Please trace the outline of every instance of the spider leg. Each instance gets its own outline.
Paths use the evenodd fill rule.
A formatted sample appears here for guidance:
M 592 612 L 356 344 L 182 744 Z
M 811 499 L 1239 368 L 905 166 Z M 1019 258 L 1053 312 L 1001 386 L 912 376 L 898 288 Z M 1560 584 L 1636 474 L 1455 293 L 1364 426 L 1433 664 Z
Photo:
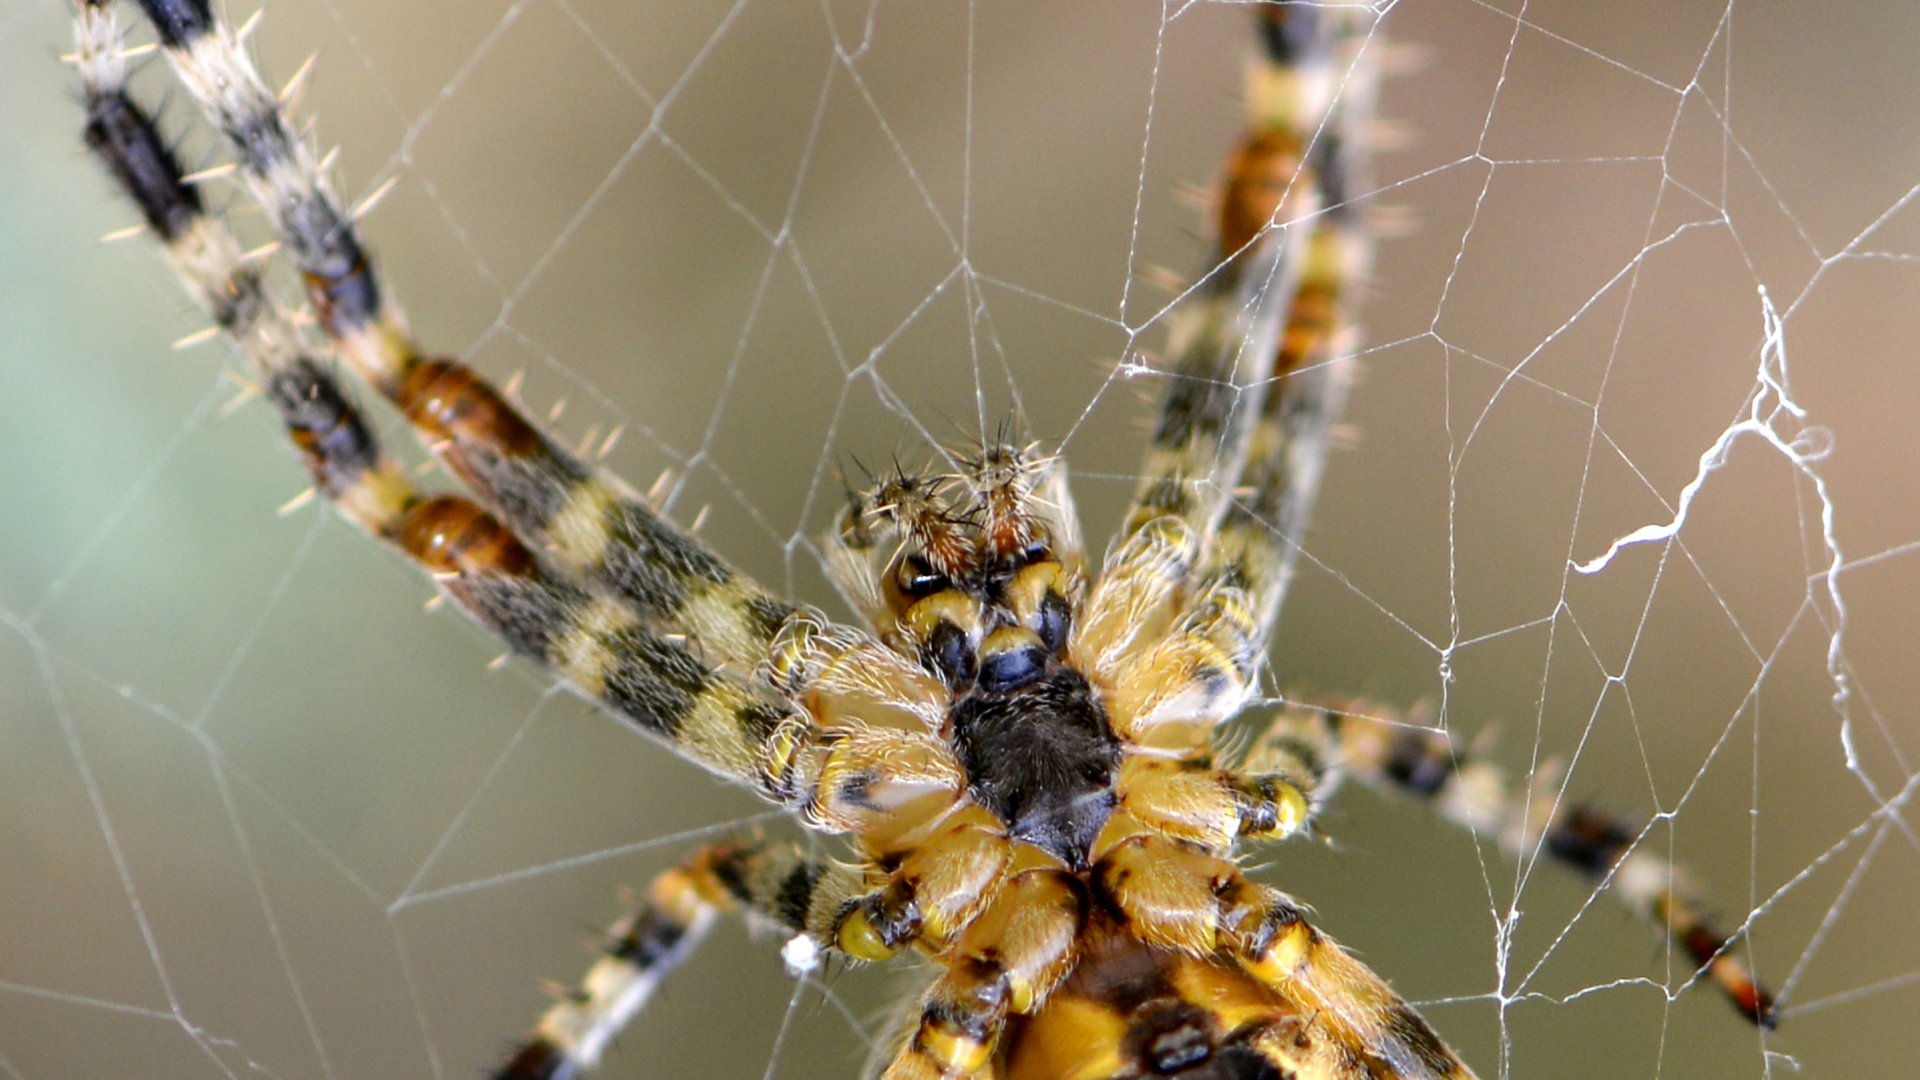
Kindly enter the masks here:
M 388 459 L 326 367 L 311 357 L 223 221 L 209 213 L 147 113 L 125 91 L 127 50 L 111 8 L 91 1 L 76 7 L 76 61 L 86 86 L 88 143 L 146 218 L 189 290 L 236 344 L 273 403 L 320 491 L 356 526 L 420 562 L 464 610 L 523 654 L 533 656 L 575 687 L 725 774 L 751 778 L 764 794 L 807 809 L 806 820 L 884 847 L 884 833 L 938 820 L 956 799 L 962 780 L 949 754 L 926 735 L 944 693 L 938 682 L 869 638 L 805 618 L 789 622 L 765 667 L 774 687 L 805 708 L 804 718 L 704 664 L 685 645 L 650 633 L 621 601 L 556 570 L 481 507 L 460 497 L 427 497 Z M 905 944 L 888 901 L 902 899 L 916 931 L 922 902 L 938 926 L 939 904 L 956 894 L 952 876 L 917 872 L 925 895 L 869 890 L 865 870 L 806 859 L 794 847 L 756 843 L 712 848 L 656 881 L 645 904 L 615 928 L 605 952 L 574 995 L 552 1007 L 498 1076 L 564 1078 L 594 1065 L 605 1045 L 642 1005 L 661 977 L 693 948 L 717 909 L 739 909 L 860 957 L 886 954 Z M 925 845 L 934 854 L 963 850 L 962 829 L 948 825 L 955 838 Z M 815 742 L 814 718 L 833 735 L 829 746 Z
M 1719 930 L 1701 909 L 1699 894 L 1684 872 L 1641 844 L 1647 832 L 1602 809 L 1565 799 L 1543 784 L 1519 793 L 1494 764 L 1455 745 L 1445 732 L 1369 704 L 1362 706 L 1299 705 L 1284 709 L 1254 742 L 1248 764 L 1272 762 L 1280 758 L 1315 761 L 1324 772 L 1350 774 L 1371 788 L 1420 801 L 1449 821 L 1479 835 L 1495 837 L 1508 853 L 1524 863 L 1542 855 L 1574 870 L 1665 933 L 1673 945 L 1751 1022 L 1770 1029 L 1775 1024 L 1774 999 L 1736 952 L 1739 937 Z
M 567 1080 L 595 1069 L 608 1044 L 642 1009 L 660 982 L 700 944 L 718 912 L 737 912 L 815 944 L 834 941 L 836 928 L 861 888 L 862 876 L 856 868 L 808 858 L 796 846 L 756 840 L 710 846 L 654 879 L 637 907 L 610 928 L 600 956 L 574 991 L 554 1003 L 492 1076 L 497 1080 Z
M 1266 391 L 1297 290 L 1306 241 L 1325 204 L 1320 177 L 1308 158 L 1317 155 L 1342 76 L 1332 63 L 1335 23 L 1346 18 L 1311 5 L 1259 5 L 1264 47 L 1247 71 L 1245 131 L 1228 159 L 1214 210 L 1212 270 L 1171 312 L 1167 351 L 1174 361 L 1138 487 L 1115 546 L 1158 519 L 1176 518 L 1195 545 L 1210 539 L 1248 452 L 1247 438 Z
M 76 61 L 83 78 L 87 107 L 86 141 L 146 219 L 188 290 L 241 351 L 249 370 L 277 411 L 320 492 L 354 525 L 421 562 L 468 613 L 518 646 L 515 623 L 506 618 L 502 590 L 549 595 L 554 588 L 536 559 L 471 502 L 453 497 L 427 498 L 380 448 L 378 442 L 326 365 L 313 357 L 222 220 L 207 212 L 198 187 L 188 179 L 148 113 L 126 93 L 127 49 L 111 7 L 91 0 L 76 6 Z
M 946 967 L 923 996 L 919 1019 L 882 1073 L 883 1080 L 933 1080 L 984 1075 L 989 1069 L 997 1038 L 1009 1015 L 1031 1012 L 1068 975 L 1089 912 L 1084 887 L 1069 873 L 1040 865 L 1010 875 L 989 904 L 966 927 L 944 958 Z
M 1046 865 L 1003 872 L 1006 838 L 969 818 L 916 845 L 894 870 L 809 859 L 795 845 L 753 841 L 708 847 L 654 881 L 640 905 L 612 928 L 602 956 L 587 973 L 578 991 L 553 1005 L 497 1073 L 497 1080 L 559 1080 L 591 1069 L 610 1040 L 632 1019 L 662 977 L 693 948 L 717 911 L 737 911 L 806 939 L 808 952 L 831 951 L 852 960 L 884 960 L 912 942 L 923 941 L 941 949 L 949 970 L 930 993 L 919 1044 L 946 1068 L 992 1050 L 991 1036 L 1009 1008 L 1022 1012 L 1041 999 L 1065 976 L 1084 911 L 1084 893 L 1069 875 Z
M 321 325 L 351 369 L 401 410 L 434 454 L 468 485 L 528 547 L 544 552 L 557 566 L 617 596 L 662 634 L 687 636 L 717 666 L 750 677 L 794 609 L 727 565 L 723 560 L 671 525 L 620 480 L 560 446 L 474 371 L 456 361 L 425 356 L 396 301 L 380 286 L 373 264 L 303 138 L 296 135 L 234 32 L 211 13 L 209 0 L 141 0 L 183 85 L 233 148 L 248 191 L 267 213 L 301 272 Z
M 785 627 L 767 676 L 834 734 L 812 762 L 802 752 L 815 746 L 805 720 L 774 707 L 698 661 L 683 645 L 648 633 L 620 603 L 555 571 L 482 508 L 456 496 L 425 497 L 384 453 L 326 367 L 311 358 L 223 221 L 209 213 L 149 116 L 125 91 L 126 47 L 110 7 L 85 2 L 76 9 L 76 54 L 88 102 L 87 142 L 145 216 L 189 290 L 236 344 L 278 410 L 318 489 L 356 526 L 420 562 L 464 610 L 523 654 L 532 655 L 581 690 L 729 775 L 752 777 L 762 792 L 788 802 L 807 795 L 808 820 L 882 846 L 884 831 L 913 828 L 942 816 L 962 786 L 958 766 L 925 732 L 937 720 L 944 691 L 931 677 L 870 638 L 803 618 Z M 693 946 L 715 907 L 736 906 L 864 957 L 901 947 L 886 934 L 885 892 L 866 897 L 863 872 L 804 859 L 793 849 L 754 844 L 713 848 L 656 882 L 648 904 L 617 928 L 607 952 L 574 997 L 555 1006 L 501 1075 L 559 1077 L 592 1063 L 607 1040 L 636 1011 L 660 976 Z M 955 890 L 936 880 L 924 899 L 930 906 Z M 934 852 L 956 850 L 950 841 L 927 845 Z
M 1304 906 L 1274 888 L 1248 880 L 1225 850 L 1178 838 L 1144 820 L 1128 820 L 1117 814 L 1096 844 L 1091 886 L 1096 903 L 1119 916 L 1131 937 L 1153 946 L 1237 966 L 1314 1019 L 1311 1040 L 1319 1049 L 1302 1044 L 1300 1053 L 1319 1056 L 1324 1068 L 1301 1075 L 1336 1077 L 1391 1077 L 1400 1080 L 1465 1080 L 1473 1074 L 1415 1010 L 1397 995 L 1375 974 L 1311 924 Z
M 1352 1075 L 1428 1080 L 1473 1080 L 1474 1074 L 1415 1009 L 1396 994 L 1377 974 L 1309 922 L 1306 910 L 1286 896 L 1268 891 L 1268 908 L 1234 944 L 1245 969 L 1314 1014 L 1321 1040 L 1345 1048 L 1340 1057 L 1365 1064 Z
M 1092 599 L 1077 650 L 1087 667 L 1114 688 L 1118 726 L 1135 738 L 1178 748 L 1199 748 L 1206 731 L 1242 705 L 1281 601 L 1324 463 L 1328 432 L 1346 396 L 1347 365 L 1326 363 L 1345 320 L 1343 308 L 1364 254 L 1343 190 L 1353 142 L 1343 128 L 1370 112 L 1370 65 L 1337 63 L 1371 23 L 1361 12 L 1307 5 L 1261 5 L 1262 50 L 1248 72 L 1246 132 L 1227 165 L 1215 224 L 1218 268 L 1176 314 L 1171 334 L 1179 372 L 1169 384 L 1139 491 Z
M 826 750 L 821 740 L 833 728 L 923 720 L 941 688 L 922 674 L 895 664 L 884 687 L 815 686 L 815 677 L 856 667 L 835 659 L 879 651 L 869 637 L 777 600 L 659 517 L 616 479 L 582 463 L 543 434 L 473 373 L 453 362 L 421 359 L 395 306 L 383 300 L 349 224 L 232 32 L 213 18 L 204 0 L 143 0 L 183 80 L 235 147 L 254 195 L 275 218 L 302 271 L 335 350 L 405 411 L 436 452 L 487 504 L 420 496 L 395 467 L 381 466 L 374 510 L 359 514 L 359 489 L 340 494 L 339 481 L 318 484 L 365 528 L 410 552 L 486 626 L 589 698 L 599 701 L 698 762 L 784 803 L 805 803 Z M 198 201 L 155 136 L 136 159 L 102 148 L 117 176 L 148 212 L 195 223 L 194 235 L 218 232 L 228 250 L 237 247 Z M 175 257 L 190 287 L 223 324 L 245 309 L 251 321 L 232 330 L 245 349 L 258 354 L 262 323 L 250 313 L 272 304 L 234 305 L 228 280 L 258 277 L 228 251 L 222 271 Z M 278 396 L 325 397 L 304 407 L 340 428 L 350 419 L 357 445 L 372 443 L 331 378 L 316 388 L 309 377 Z M 111 18 L 103 4 L 84 7 L 101 26 Z M 112 53 L 125 68 L 116 28 Z M 255 281 L 241 295 L 264 296 Z M 264 370 L 286 366 L 256 359 Z
M 1247 594 L 1251 625 L 1244 655 L 1253 660 L 1263 655 L 1294 567 L 1325 466 L 1331 430 L 1342 411 L 1352 378 L 1356 284 L 1365 278 L 1371 251 L 1359 210 L 1349 199 L 1353 184 L 1366 178 L 1368 132 L 1358 129 L 1372 117 L 1378 65 L 1364 59 L 1361 50 L 1372 21 L 1356 11 L 1268 6 L 1259 9 L 1263 60 L 1250 70 L 1249 101 L 1259 103 L 1275 96 L 1269 86 L 1299 66 L 1324 68 L 1322 93 L 1321 114 L 1275 115 L 1269 122 L 1297 124 L 1296 137 L 1311 148 L 1305 178 L 1318 188 L 1324 209 L 1313 219 L 1269 385 L 1252 425 L 1245 464 L 1199 572 L 1197 595 L 1216 583 L 1230 583 Z
M 798 715 L 781 694 L 712 664 L 682 637 L 656 631 L 621 598 L 592 582 L 581 582 L 469 499 L 422 493 L 382 449 L 327 365 L 314 357 L 222 220 L 209 212 L 145 110 L 126 93 L 127 50 L 111 6 L 89 0 L 76 6 L 76 60 L 86 88 L 88 144 L 145 217 L 188 289 L 238 347 L 322 493 L 353 524 L 417 561 L 464 611 L 519 653 L 537 661 L 568 685 L 724 775 L 749 781 L 761 794 L 786 803 L 809 798 L 818 756 L 813 717 Z M 830 725 L 848 721 L 850 691 L 838 689 L 832 653 L 858 651 L 861 642 L 845 634 L 801 635 L 808 623 L 788 627 L 781 690 L 796 694 L 820 681 L 812 703 Z M 888 683 L 909 706 L 925 705 L 908 693 L 912 682 L 903 676 Z
M 826 567 L 838 591 L 874 631 L 908 653 L 917 653 L 930 624 L 909 619 L 909 611 L 936 575 L 952 578 L 964 573 L 974 554 L 974 539 L 948 497 L 951 478 L 927 475 L 898 467 L 864 492 L 849 492 L 847 505 L 825 539 Z M 951 614 L 967 624 L 969 640 L 977 642 L 980 628 L 962 613 Z

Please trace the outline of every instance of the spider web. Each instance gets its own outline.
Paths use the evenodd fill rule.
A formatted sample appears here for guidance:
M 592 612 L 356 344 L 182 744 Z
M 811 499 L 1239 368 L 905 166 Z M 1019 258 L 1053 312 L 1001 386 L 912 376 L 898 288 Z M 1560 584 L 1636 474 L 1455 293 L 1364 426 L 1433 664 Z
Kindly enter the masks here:
M 1324 822 L 1335 843 L 1273 849 L 1262 873 L 1307 900 L 1488 1076 L 1888 1076 L 1914 1057 L 1920 954 L 1909 903 L 1920 886 L 1912 613 L 1920 608 L 1920 374 L 1915 374 L 1920 17 L 1752 1 L 1401 0 L 1385 4 L 1385 39 L 1420 47 L 1415 69 L 1386 83 L 1376 190 L 1359 193 L 1388 226 L 1365 307 L 1365 365 L 1273 652 L 1273 686 L 1435 703 L 1439 719 L 1513 771 L 1652 823 L 1640 843 L 1689 870 L 1785 1005 L 1776 1035 L 1745 1027 L 1652 933 L 1557 867 L 1524 866 L 1423 814 L 1349 788 Z M 538 979 L 573 980 L 619 899 L 695 842 L 770 819 L 763 809 L 516 667 L 488 671 L 489 643 L 451 613 L 421 614 L 429 589 L 412 570 L 314 507 L 273 515 L 304 483 L 263 408 L 237 410 L 222 349 L 166 350 L 199 325 L 152 250 L 90 241 L 130 221 L 79 152 L 62 4 L 8 0 L 0 14 L 6 153 L 0 155 L 0 493 L 0 792 L 0 1075 L 470 1076 L 541 1008 Z M 352 194 L 398 182 L 365 227 L 423 338 L 523 387 L 569 439 L 623 433 L 608 461 L 640 485 L 671 468 L 673 511 L 754 576 L 817 602 L 828 595 L 809 541 L 837 506 L 839 475 L 975 435 L 1010 415 L 1067 452 L 1094 548 L 1125 504 L 1156 379 L 1116 373 L 1149 364 L 1167 302 L 1152 269 L 1195 270 L 1197 218 L 1180 190 L 1208 184 L 1233 131 L 1247 11 L 1240 4 L 821 4 L 480 0 L 459 4 L 274 4 L 256 44 L 270 73 L 323 50 L 311 98 Z M 787 979 L 772 942 L 722 929 L 620 1044 L 608 1076 L 849 1076 L 907 983 L 885 971 Z

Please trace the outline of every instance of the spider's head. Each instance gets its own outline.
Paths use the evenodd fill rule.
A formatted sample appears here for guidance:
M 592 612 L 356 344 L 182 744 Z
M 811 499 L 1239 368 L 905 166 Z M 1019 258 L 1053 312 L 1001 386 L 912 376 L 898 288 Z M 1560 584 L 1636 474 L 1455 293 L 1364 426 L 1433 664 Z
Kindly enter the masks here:
M 1011 691 L 1040 680 L 1065 651 L 1074 603 L 1084 588 L 1077 534 L 1057 460 L 1035 457 L 1034 449 L 1000 442 L 961 459 L 962 470 L 949 474 L 914 473 L 899 467 L 864 493 L 853 495 L 839 525 L 830 563 L 846 594 L 867 611 L 890 643 L 913 655 L 959 697 L 974 690 Z
M 854 501 L 841 528 L 848 550 L 864 552 L 877 586 L 869 591 L 885 638 L 945 684 L 951 700 L 942 734 L 967 775 L 968 793 L 1006 825 L 1009 835 L 1051 853 L 1069 866 L 1085 866 L 1087 850 L 1114 807 L 1113 783 L 1123 752 L 1097 691 L 1069 662 L 1074 612 L 1085 586 L 1074 526 L 1054 462 L 1002 441 L 961 458 L 960 472 L 936 477 L 897 470 Z

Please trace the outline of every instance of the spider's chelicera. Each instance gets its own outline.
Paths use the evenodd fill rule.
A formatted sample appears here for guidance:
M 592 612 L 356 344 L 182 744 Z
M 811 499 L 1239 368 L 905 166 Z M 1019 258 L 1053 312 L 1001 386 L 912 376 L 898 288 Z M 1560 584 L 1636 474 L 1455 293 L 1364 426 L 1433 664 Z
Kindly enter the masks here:
M 232 146 L 242 184 L 266 212 L 303 279 L 323 343 L 290 319 L 125 87 L 129 51 L 108 0 L 79 0 L 74 60 L 87 87 L 87 141 L 137 206 L 196 299 L 236 345 L 322 493 L 348 521 L 420 564 L 466 613 L 561 682 L 709 769 L 748 785 L 811 829 L 846 837 L 845 858 L 816 859 L 795 845 L 751 837 L 703 849 L 657 879 L 575 993 L 553 1005 L 495 1075 L 549 1080 L 585 1071 L 721 910 L 739 911 L 806 940 L 789 955 L 879 961 L 915 949 L 939 972 L 875 1066 L 888 1079 L 1120 1080 L 1150 1076 L 1239 1080 L 1469 1077 L 1470 1072 L 1413 1008 L 1309 921 L 1302 904 L 1241 872 L 1243 846 L 1300 834 L 1343 774 L 1411 796 L 1520 853 L 1542 850 L 1600 881 L 1659 928 L 1755 1022 L 1771 1022 L 1771 1001 L 1634 830 L 1590 808 L 1514 796 L 1491 765 L 1458 754 L 1442 732 L 1375 709 L 1293 703 L 1236 741 L 1219 736 L 1251 698 L 1349 379 L 1353 299 L 1368 253 L 1354 198 L 1373 95 L 1373 13 L 1363 6 L 1260 5 L 1244 135 L 1218 194 L 1211 269 L 1171 315 L 1165 393 L 1133 503 L 1095 572 L 1083 550 L 1062 463 L 1002 437 L 958 455 L 947 473 L 896 471 L 852 497 L 821 549 L 854 623 L 783 601 L 735 571 L 603 468 L 560 446 L 471 368 L 425 354 L 378 278 L 352 223 L 233 32 L 200 0 L 141 0 L 179 79 Z M 428 494 L 386 456 L 334 373 L 339 366 L 392 402 L 469 494 Z

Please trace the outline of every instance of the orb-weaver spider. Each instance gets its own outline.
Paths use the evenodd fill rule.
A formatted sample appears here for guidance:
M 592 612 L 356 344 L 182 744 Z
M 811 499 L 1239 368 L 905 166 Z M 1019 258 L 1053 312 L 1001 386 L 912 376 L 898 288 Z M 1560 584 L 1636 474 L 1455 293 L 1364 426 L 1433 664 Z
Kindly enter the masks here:
M 913 947 L 944 969 L 883 1065 L 888 1076 L 1468 1075 L 1422 1018 L 1315 928 L 1296 901 L 1242 876 L 1234 860 L 1240 841 L 1298 834 L 1341 774 L 1402 790 L 1523 851 L 1542 845 L 1658 920 L 1754 1021 L 1769 1020 L 1769 1001 L 1663 870 L 1636 862 L 1633 831 L 1592 810 L 1542 800 L 1529 816 L 1489 768 L 1453 751 L 1443 736 L 1376 709 L 1296 702 L 1240 753 L 1222 753 L 1214 734 L 1245 705 L 1290 571 L 1346 380 L 1342 340 L 1365 250 L 1347 193 L 1372 92 L 1365 9 L 1262 8 L 1246 139 L 1227 166 L 1213 268 L 1174 317 L 1169 385 L 1135 501 L 1098 574 L 1087 569 L 1060 463 L 1005 437 L 956 453 L 953 471 L 889 472 L 857 495 L 822 549 L 841 593 L 865 623 L 859 629 L 774 598 L 667 523 L 644 498 L 553 442 L 464 366 L 423 356 L 307 152 L 227 29 L 199 2 L 146 3 L 185 82 L 236 146 L 246 184 L 281 230 L 333 352 L 401 410 L 480 500 L 422 494 L 386 459 L 324 362 L 315 361 L 124 88 L 125 47 L 105 6 L 83 4 L 78 56 L 90 99 L 89 135 L 211 314 L 238 342 L 325 495 L 353 522 L 423 564 L 459 607 L 576 690 L 823 831 L 852 836 L 855 862 L 823 862 L 793 847 L 750 839 L 707 848 L 659 879 L 577 995 L 554 1007 L 501 1075 L 561 1076 L 597 1060 L 600 1048 L 720 909 L 741 909 L 819 948 L 870 961 Z

